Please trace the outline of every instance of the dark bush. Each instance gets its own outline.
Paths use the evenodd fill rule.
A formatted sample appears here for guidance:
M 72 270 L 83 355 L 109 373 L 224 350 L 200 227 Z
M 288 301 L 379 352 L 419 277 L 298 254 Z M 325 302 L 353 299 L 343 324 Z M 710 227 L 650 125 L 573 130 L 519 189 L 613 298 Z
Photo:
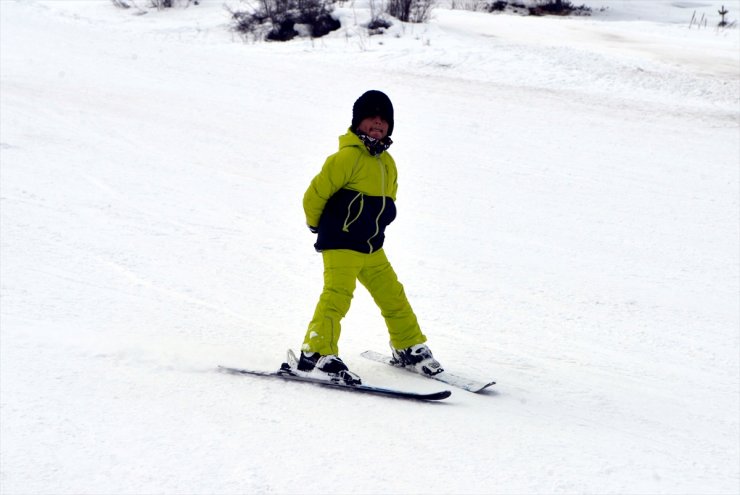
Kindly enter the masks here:
M 368 30 L 375 31 L 386 29 L 392 26 L 392 23 L 384 18 L 379 17 L 373 19 L 369 22 L 367 26 Z
M 304 24 L 308 24 L 311 28 L 311 36 L 315 38 L 321 37 L 333 31 L 337 30 L 341 27 L 341 23 L 328 14 L 323 14 L 309 22 L 303 22 Z
M 266 38 L 269 41 L 287 41 L 292 39 L 299 34 L 295 29 L 295 20 L 291 18 L 285 18 L 273 21 L 272 29 L 267 33 Z
M 497 12 L 508 11 L 519 14 L 539 16 L 544 15 L 590 15 L 591 9 L 585 5 L 577 6 L 573 5 L 570 0 L 536 0 L 534 5 L 527 6 L 522 1 L 512 0 L 495 0 L 485 5 L 488 12 Z
M 245 36 L 263 37 L 269 41 L 287 41 L 300 34 L 295 28 L 296 24 L 308 25 L 311 37 L 321 37 L 337 29 L 341 26 L 340 22 L 331 16 L 333 6 L 330 0 L 260 0 L 258 8 L 251 12 L 238 11 L 232 12 L 232 28 Z
M 536 16 L 543 15 L 561 15 L 565 16 L 570 15 L 580 15 L 589 14 L 591 10 L 590 8 L 584 5 L 578 6 L 573 5 L 569 0 L 540 0 L 537 5 L 529 8 L 529 13 Z
M 509 11 L 515 13 L 528 13 L 528 9 L 525 4 L 515 0 L 497 0 L 485 4 L 485 10 L 489 12 L 498 12 Z

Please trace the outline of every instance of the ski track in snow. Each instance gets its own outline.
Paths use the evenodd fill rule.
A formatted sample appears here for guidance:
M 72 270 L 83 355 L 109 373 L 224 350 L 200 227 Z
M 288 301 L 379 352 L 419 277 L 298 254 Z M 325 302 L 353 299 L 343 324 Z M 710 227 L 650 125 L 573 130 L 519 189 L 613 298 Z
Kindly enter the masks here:
M 368 37 L 358 25 L 369 18 L 363 4 L 340 7 L 343 30 L 323 39 L 278 44 L 242 42 L 226 29 L 228 18 L 220 2 L 136 16 L 105 1 L 0 1 L 0 158 L 0 339 L 0 491 L 7 493 L 654 493 L 731 494 L 740 491 L 740 254 L 740 41 L 735 30 L 688 30 L 691 8 L 711 15 L 723 3 L 736 15 L 740 5 L 733 2 L 589 2 L 611 8 L 591 18 L 564 19 L 499 16 L 439 8 L 428 25 L 394 25 L 384 37 Z M 436 355 L 448 369 L 498 382 L 491 391 L 477 395 L 459 391 L 439 405 L 393 400 L 274 380 L 218 374 L 216 364 L 274 370 L 288 347 L 298 348 L 320 290 L 322 263 L 313 251 L 300 204 L 304 189 L 349 123 L 351 103 L 370 87 L 388 91 L 397 112 L 392 152 L 399 165 L 399 217 L 389 228 L 386 246 Z M 369 384 L 421 391 L 439 390 L 443 385 L 361 359 L 361 350 L 387 350 L 385 327 L 369 296 L 359 288 L 343 327 L 341 355 Z

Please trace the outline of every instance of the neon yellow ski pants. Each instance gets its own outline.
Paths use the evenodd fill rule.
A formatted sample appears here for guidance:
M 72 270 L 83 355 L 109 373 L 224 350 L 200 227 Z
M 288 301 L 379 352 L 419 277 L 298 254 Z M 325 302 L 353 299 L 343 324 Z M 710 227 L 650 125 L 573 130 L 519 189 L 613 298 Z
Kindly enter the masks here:
M 367 254 L 349 250 L 328 250 L 322 252 L 324 264 L 324 287 L 306 334 L 302 350 L 306 352 L 317 352 L 322 355 L 332 354 L 338 355 L 338 343 L 341 331 L 341 320 L 348 312 L 356 285 L 357 280 L 367 288 L 384 317 L 393 348 L 402 349 L 427 341 L 421 330 L 416 317 L 407 299 L 404 289 L 386 256 L 385 251 L 381 249 L 373 253 Z

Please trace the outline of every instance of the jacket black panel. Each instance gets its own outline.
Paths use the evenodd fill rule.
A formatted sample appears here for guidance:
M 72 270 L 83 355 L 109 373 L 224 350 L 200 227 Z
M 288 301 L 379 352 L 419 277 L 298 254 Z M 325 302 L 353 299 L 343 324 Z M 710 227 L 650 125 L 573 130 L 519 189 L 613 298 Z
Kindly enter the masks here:
M 396 218 L 396 208 L 392 197 L 372 196 L 356 191 L 348 189 L 339 189 L 327 202 L 319 222 L 317 241 L 314 245 L 317 251 L 333 249 L 348 249 L 365 253 L 373 253 L 383 247 L 385 228 Z

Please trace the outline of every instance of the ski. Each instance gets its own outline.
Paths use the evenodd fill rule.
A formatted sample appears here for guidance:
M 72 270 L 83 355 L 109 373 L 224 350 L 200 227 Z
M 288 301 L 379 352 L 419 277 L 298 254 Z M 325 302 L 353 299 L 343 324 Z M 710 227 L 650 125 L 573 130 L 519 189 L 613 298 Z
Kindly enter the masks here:
M 295 381 L 314 384 L 351 391 L 403 399 L 407 399 L 427 401 L 436 401 L 445 399 L 451 396 L 451 391 L 446 390 L 430 393 L 419 393 L 373 386 L 364 384 L 354 385 L 350 385 L 339 382 L 335 382 L 313 377 L 296 375 L 292 370 L 288 363 L 283 363 L 280 370 L 272 372 L 229 367 L 219 365 L 217 370 L 227 373 L 241 375 L 247 375 L 278 378 L 291 381 Z
M 396 368 L 403 369 L 416 374 L 429 378 L 475 393 L 480 392 L 496 383 L 495 381 L 486 382 L 461 376 L 445 371 L 432 376 L 425 375 L 417 372 L 414 369 L 405 367 L 399 364 L 393 357 L 373 351 L 364 351 L 361 355 L 370 360 L 390 365 Z

